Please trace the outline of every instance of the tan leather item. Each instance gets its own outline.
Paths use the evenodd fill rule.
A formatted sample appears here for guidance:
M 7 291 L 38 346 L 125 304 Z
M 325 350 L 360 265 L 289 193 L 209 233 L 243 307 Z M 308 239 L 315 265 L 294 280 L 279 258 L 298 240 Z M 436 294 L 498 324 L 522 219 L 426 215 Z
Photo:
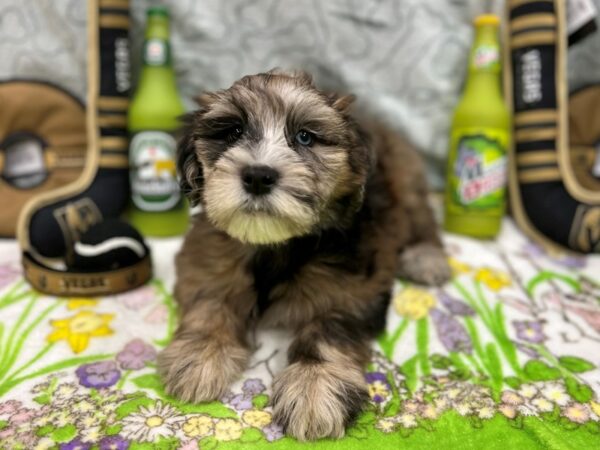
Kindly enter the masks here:
M 0 147 L 0 198 L 2 198 L 2 221 L 0 221 L 0 237 L 14 237 L 19 214 L 26 202 L 43 192 L 48 192 L 71 183 L 79 177 L 83 168 L 87 146 L 85 111 L 83 105 L 72 96 L 58 88 L 46 83 L 34 81 L 10 81 L 0 83 L 0 144 L 12 136 L 21 133 L 33 136 L 43 142 L 43 159 L 47 176 L 38 184 L 31 188 L 18 188 L 1 175 L 7 171 L 5 149 Z
M 150 280 L 152 272 L 150 256 L 146 255 L 142 260 L 134 265 L 111 271 L 101 272 L 65 272 L 51 269 L 36 262 L 28 253 L 24 253 L 22 260 L 26 278 L 35 289 L 47 294 L 59 296 L 87 296 L 112 295 L 139 287 Z

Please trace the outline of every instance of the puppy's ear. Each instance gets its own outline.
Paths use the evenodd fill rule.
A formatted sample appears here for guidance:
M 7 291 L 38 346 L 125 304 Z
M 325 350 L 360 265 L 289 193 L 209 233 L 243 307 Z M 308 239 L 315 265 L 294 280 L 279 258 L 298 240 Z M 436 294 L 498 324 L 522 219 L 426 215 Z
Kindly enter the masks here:
M 193 133 L 195 113 L 189 113 L 182 118 L 183 125 L 182 136 L 179 141 L 177 151 L 177 169 L 179 176 L 180 187 L 183 192 L 188 198 L 192 206 L 197 205 L 201 200 L 203 184 L 203 172 L 201 164 L 196 157 L 195 142 Z
M 333 93 L 328 95 L 328 98 L 331 106 L 335 109 L 344 114 L 348 114 L 350 111 L 352 105 L 356 98 L 354 95 L 341 95 Z

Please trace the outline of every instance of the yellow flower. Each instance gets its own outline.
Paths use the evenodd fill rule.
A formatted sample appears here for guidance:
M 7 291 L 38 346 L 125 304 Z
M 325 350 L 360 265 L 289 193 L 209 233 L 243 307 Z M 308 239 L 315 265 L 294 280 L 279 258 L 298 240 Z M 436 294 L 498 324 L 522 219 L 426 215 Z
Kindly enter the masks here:
M 241 424 L 237 421 L 233 419 L 221 419 L 216 423 L 215 428 L 215 438 L 219 441 L 227 441 L 236 440 L 240 438 L 242 434 L 242 428 Z
M 252 409 L 245 411 L 242 415 L 242 420 L 247 424 L 253 427 L 262 428 L 270 424 L 272 420 L 272 416 L 269 412 Z
M 511 285 L 511 281 L 509 275 L 504 272 L 499 271 L 488 268 L 481 268 L 476 272 L 475 277 L 476 280 L 483 283 L 490 289 L 494 291 L 498 291 L 503 288 Z
M 89 311 L 81 311 L 68 319 L 52 320 L 51 323 L 54 329 L 47 337 L 48 342 L 53 343 L 63 339 L 67 340 L 74 353 L 79 353 L 87 348 L 91 337 L 107 336 L 113 334 L 113 330 L 108 325 L 110 321 L 114 318 L 114 314 L 99 314 Z
M 194 438 L 195 437 L 208 435 L 212 433 L 214 426 L 212 419 L 207 416 L 201 415 L 199 416 L 191 417 L 183 424 L 182 428 L 186 436 Z
M 73 310 L 86 307 L 93 307 L 97 305 L 98 301 L 90 298 L 69 298 L 67 303 L 67 307 L 69 310 Z
M 397 294 L 394 299 L 394 306 L 398 314 L 412 320 L 417 320 L 426 317 L 428 314 L 430 309 L 436 305 L 436 301 L 433 295 L 424 290 L 412 287 L 408 287 Z
M 450 266 L 454 277 L 458 276 L 462 274 L 469 273 L 472 269 L 473 268 L 469 265 L 460 261 L 453 257 L 449 257 L 448 260 Z

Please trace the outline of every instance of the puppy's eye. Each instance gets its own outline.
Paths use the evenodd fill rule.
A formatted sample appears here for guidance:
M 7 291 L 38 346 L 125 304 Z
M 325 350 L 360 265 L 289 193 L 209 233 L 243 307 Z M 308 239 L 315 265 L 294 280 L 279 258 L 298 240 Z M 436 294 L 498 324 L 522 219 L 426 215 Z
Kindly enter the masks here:
M 239 123 L 227 124 L 217 123 L 212 126 L 212 130 L 207 134 L 207 138 L 226 142 L 233 143 L 239 139 L 243 135 L 244 131 L 243 125 Z
M 236 125 L 225 131 L 227 132 L 227 134 L 226 139 L 230 142 L 234 142 L 238 140 L 242 135 L 244 131 L 242 125 Z
M 311 146 L 314 142 L 314 134 L 308 131 L 304 130 L 300 130 L 296 135 L 295 138 L 295 142 L 300 145 L 305 146 Z

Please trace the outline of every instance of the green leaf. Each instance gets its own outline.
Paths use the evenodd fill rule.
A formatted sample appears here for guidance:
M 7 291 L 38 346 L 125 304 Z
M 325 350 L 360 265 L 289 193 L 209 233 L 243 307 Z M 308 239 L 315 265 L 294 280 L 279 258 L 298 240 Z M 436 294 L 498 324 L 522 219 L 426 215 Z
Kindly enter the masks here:
M 368 429 L 369 428 L 363 425 L 356 425 L 348 429 L 348 430 L 346 434 L 348 437 L 352 437 L 356 439 L 365 439 L 367 438 L 369 434 Z
M 579 424 L 575 422 L 571 422 L 567 417 L 561 417 L 559 421 L 560 426 L 564 429 L 567 430 L 574 430 L 578 428 Z
M 588 361 L 584 359 L 572 356 L 564 356 L 558 358 L 560 365 L 566 369 L 574 373 L 580 373 L 584 372 L 589 371 L 595 368 L 595 365 Z
M 212 436 L 210 436 L 203 439 L 201 439 L 199 443 L 200 443 L 199 447 L 203 450 L 213 450 L 218 447 L 219 442 Z
M 61 428 L 55 429 L 51 436 L 53 440 L 58 443 L 62 443 L 71 441 L 77 434 L 77 430 L 75 426 L 70 424 Z
M 574 378 L 570 377 L 565 380 L 565 382 L 568 394 L 575 400 L 581 403 L 585 403 L 589 401 L 593 398 L 593 390 L 587 385 L 579 382 Z
M 49 395 L 47 394 L 43 394 L 33 398 L 33 400 L 39 404 L 44 405 L 50 404 L 50 402 L 51 400 Z
M 0 420 L 0 430 L 2 430 L 7 426 L 8 422 L 5 420 Z
M 37 429 L 36 434 L 39 437 L 43 437 L 49 435 L 54 429 L 55 428 L 51 425 L 47 425 Z
M 437 353 L 430 356 L 431 364 L 434 368 L 439 369 L 448 369 L 452 364 L 452 360 L 448 357 Z
M 243 432 L 239 439 L 240 442 L 248 443 L 252 443 L 259 442 L 263 437 L 262 433 L 257 429 L 255 428 L 246 428 Z
M 584 426 L 585 430 L 593 434 L 597 435 L 600 434 L 600 423 L 591 421 L 588 421 Z
M 253 398 L 252 403 L 257 409 L 262 409 L 266 407 L 268 403 L 269 399 L 269 396 L 265 394 L 260 394 L 258 395 L 257 395 Z
M 514 376 L 504 377 L 504 383 L 510 387 L 514 389 L 519 389 L 522 383 L 520 379 Z
M 109 436 L 116 435 L 121 431 L 122 427 L 122 425 L 118 424 L 114 425 L 113 425 L 106 428 L 106 435 Z
M 533 381 L 544 381 L 555 380 L 561 378 L 561 373 L 559 369 L 549 366 L 543 362 L 538 360 L 530 360 L 525 364 L 524 369 L 526 376 Z
M 163 385 L 159 377 L 155 372 L 150 374 L 146 374 L 135 378 L 131 380 L 135 385 L 139 388 L 151 389 L 157 392 L 163 392 Z
M 401 367 L 401 371 L 405 376 L 407 387 L 410 392 L 414 392 L 416 388 L 418 380 L 417 377 L 417 364 L 419 360 L 419 355 L 417 354 L 411 358 L 404 362 L 404 363 Z
M 141 397 L 135 398 L 124 403 L 119 406 L 116 410 L 117 418 L 121 419 L 126 416 L 138 410 L 140 406 L 149 406 L 155 403 L 155 400 L 149 398 L 144 396 L 145 397 Z

